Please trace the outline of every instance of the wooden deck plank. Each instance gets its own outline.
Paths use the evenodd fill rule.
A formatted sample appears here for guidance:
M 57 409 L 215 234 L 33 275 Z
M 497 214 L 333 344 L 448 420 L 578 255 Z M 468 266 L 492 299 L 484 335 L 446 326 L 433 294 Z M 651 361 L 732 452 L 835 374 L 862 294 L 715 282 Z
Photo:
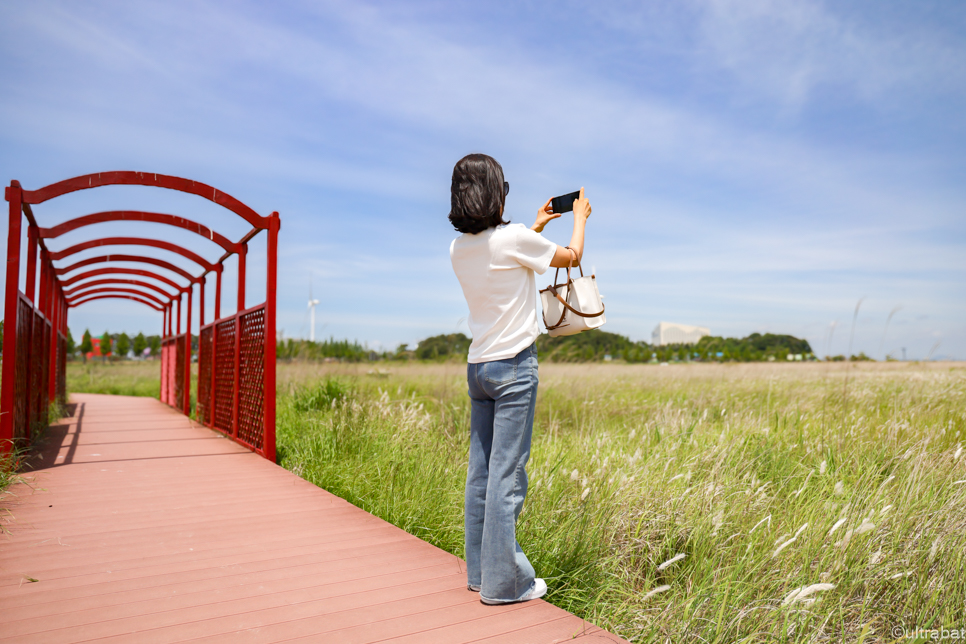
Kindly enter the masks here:
M 87 623 L 120 617 L 147 614 L 219 601 L 235 600 L 252 596 L 280 593 L 307 588 L 317 595 L 324 592 L 324 586 L 333 586 L 337 593 L 349 592 L 352 587 L 378 588 L 403 584 L 424 579 L 452 575 L 452 566 L 438 564 L 421 557 L 410 557 L 386 561 L 366 556 L 350 566 L 319 564 L 289 568 L 285 571 L 271 570 L 258 574 L 240 575 L 235 578 L 218 578 L 202 583 L 182 583 L 97 596 L 35 605 L 18 609 L 6 624 L 4 630 L 16 628 L 24 633 L 50 629 L 52 624 L 70 622 Z M 41 615 L 53 618 L 49 620 L 37 620 Z M 373 569 L 373 560 L 378 567 Z
M 51 426 L 51 444 L 41 453 L 27 482 L 15 485 L 5 500 L 0 552 L 0 642 L 177 642 L 194 640 L 234 642 L 324 641 L 329 642 L 554 642 L 567 640 L 619 642 L 623 641 L 541 600 L 500 607 L 485 606 L 465 586 L 465 567 L 462 561 L 326 492 L 154 400 L 78 394 L 72 417 Z

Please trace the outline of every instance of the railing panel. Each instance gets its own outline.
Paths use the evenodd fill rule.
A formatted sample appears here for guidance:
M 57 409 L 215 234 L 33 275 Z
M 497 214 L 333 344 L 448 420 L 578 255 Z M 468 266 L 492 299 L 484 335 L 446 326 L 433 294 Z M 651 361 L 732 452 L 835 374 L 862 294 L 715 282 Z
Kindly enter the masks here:
M 212 352 L 213 346 L 214 326 L 208 326 L 201 329 L 199 335 L 198 364 L 197 407 L 197 417 L 199 421 L 207 425 L 211 425 L 211 407 L 210 403 L 213 357 Z
M 40 315 L 39 311 L 37 314 L 41 321 L 40 325 L 42 338 L 41 344 L 40 361 L 33 360 L 32 368 L 40 373 L 38 420 L 41 427 L 46 427 L 49 423 L 49 378 L 51 342 L 51 323 Z
M 230 435 L 233 435 L 232 421 L 234 390 L 234 358 L 235 350 L 236 318 L 232 317 L 215 323 L 215 351 L 214 355 L 215 383 L 215 403 L 213 427 Z
M 65 335 L 58 332 L 58 344 L 57 365 L 56 384 L 57 400 L 62 405 L 66 405 L 66 370 L 67 348 L 67 339 Z
M 160 359 L 160 391 L 159 400 L 162 402 L 166 402 L 166 359 L 164 339 L 162 335 L 161 345 L 159 353 Z
M 16 352 L 17 357 L 14 400 L 14 439 L 30 439 L 31 413 L 31 379 L 30 375 L 31 355 L 31 334 L 33 326 L 33 310 L 30 303 L 23 294 L 18 292 L 19 297 L 16 330 L 17 347 Z
M 256 450 L 262 450 L 264 443 L 264 376 L 265 308 L 260 307 L 240 315 L 240 369 L 238 426 L 238 441 Z
M 42 363 L 44 354 L 44 339 L 45 321 L 42 315 L 37 311 L 32 312 L 33 323 L 31 335 L 30 364 L 30 431 L 28 435 L 32 435 L 35 426 L 42 421 L 45 415 L 42 409 L 44 402 L 42 391 L 44 387 Z
M 161 365 L 161 393 L 160 400 L 165 403 L 168 403 L 167 380 L 167 345 L 166 340 L 162 338 L 160 351 Z
M 180 335 L 175 338 L 174 343 L 174 352 L 175 356 L 174 367 L 174 399 L 171 404 L 177 408 L 182 409 L 185 397 L 185 363 L 186 357 L 184 335 Z
M 177 337 L 170 337 L 162 341 L 162 401 L 171 406 L 178 408 L 179 406 L 177 395 L 176 381 L 177 341 Z

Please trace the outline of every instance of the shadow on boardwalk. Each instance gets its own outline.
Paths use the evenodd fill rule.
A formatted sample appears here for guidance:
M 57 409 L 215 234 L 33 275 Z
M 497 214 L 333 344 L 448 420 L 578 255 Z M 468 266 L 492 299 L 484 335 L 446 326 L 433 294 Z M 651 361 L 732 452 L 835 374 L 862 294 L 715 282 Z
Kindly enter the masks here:
M 85 394 L 72 396 L 71 416 L 48 429 L 46 444 L 31 463 L 33 468 L 2 502 L 4 534 L 0 536 L 0 642 L 174 642 L 202 639 L 206 642 L 489 642 L 524 643 L 624 641 L 541 600 L 503 607 L 488 607 L 466 589 L 463 562 L 303 480 L 152 399 Z

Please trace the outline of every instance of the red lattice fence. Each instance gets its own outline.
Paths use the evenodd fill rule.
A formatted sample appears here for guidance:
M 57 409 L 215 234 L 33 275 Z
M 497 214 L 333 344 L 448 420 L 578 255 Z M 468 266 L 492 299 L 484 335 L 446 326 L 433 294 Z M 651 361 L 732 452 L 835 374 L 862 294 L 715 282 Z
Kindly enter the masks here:
M 175 337 L 173 341 L 173 352 L 175 357 L 174 361 L 173 380 L 174 402 L 170 403 L 176 406 L 183 406 L 186 394 L 185 379 L 185 362 L 186 358 L 185 349 L 185 335 L 182 334 Z
M 176 389 L 176 378 L 175 369 L 176 355 L 175 338 L 167 338 L 162 341 L 161 358 L 161 400 L 171 406 L 178 407 L 178 401 Z
M 210 367 L 214 374 L 211 398 L 214 411 L 214 419 L 211 427 L 230 435 L 234 435 L 233 425 L 234 421 L 234 393 L 236 342 L 236 319 L 232 317 L 214 323 L 214 348 L 213 352 L 214 362 Z
M 61 405 L 65 405 L 67 401 L 66 382 L 67 339 L 64 333 L 58 332 L 57 368 L 56 379 L 55 383 L 57 400 Z
M 16 402 L 14 414 L 14 438 L 29 440 L 31 434 L 32 416 L 32 409 L 30 392 L 31 374 L 31 358 L 30 353 L 33 322 L 33 306 L 24 294 L 17 292 L 19 304 L 16 327 L 17 331 L 16 338 L 17 349 L 16 374 Z
M 211 353 L 213 349 L 213 339 L 214 327 L 210 325 L 201 329 L 199 333 L 197 403 L 196 407 L 198 420 L 205 424 L 210 426 L 212 422 L 211 416 L 212 408 L 211 400 L 212 382 L 212 361 Z
M 198 418 L 207 425 L 223 433 L 260 454 L 267 456 L 274 447 L 274 431 L 268 436 L 266 430 L 265 397 L 266 382 L 265 357 L 265 324 L 266 306 L 263 304 L 214 322 L 202 328 L 199 349 L 199 380 L 210 384 L 203 387 L 199 384 L 198 409 L 213 410 L 213 418 L 199 412 Z

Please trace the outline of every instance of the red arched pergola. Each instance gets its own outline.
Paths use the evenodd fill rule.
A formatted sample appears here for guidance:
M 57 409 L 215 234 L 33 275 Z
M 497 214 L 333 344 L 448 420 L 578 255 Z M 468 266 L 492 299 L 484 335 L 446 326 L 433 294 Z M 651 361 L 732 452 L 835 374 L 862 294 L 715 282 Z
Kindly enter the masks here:
M 0 451 L 8 451 L 15 440 L 29 441 L 34 427 L 47 424 L 48 401 L 66 399 L 66 338 L 68 308 L 109 300 L 135 301 L 162 313 L 161 400 L 187 414 L 191 413 L 192 310 L 196 285 L 199 297 L 197 416 L 201 421 L 269 459 L 275 461 L 275 293 L 277 274 L 277 240 L 281 222 L 277 212 L 263 217 L 238 200 L 205 184 L 172 176 L 125 171 L 83 175 L 29 192 L 14 180 L 4 193 L 9 206 L 2 387 L 0 399 Z M 80 216 L 50 228 L 39 228 L 31 207 L 72 192 L 112 185 L 130 185 L 165 188 L 202 197 L 236 214 L 253 228 L 236 242 L 208 227 L 178 215 L 132 210 L 98 212 Z M 214 262 L 171 241 L 134 237 L 102 237 L 88 240 L 60 250 L 50 250 L 46 244 L 62 235 L 95 224 L 120 221 L 158 223 L 201 236 L 223 249 L 224 254 Z M 246 309 L 245 296 L 247 243 L 263 230 L 267 232 L 266 302 Z M 147 247 L 175 254 L 199 266 L 199 275 L 164 259 L 134 254 L 111 253 L 83 259 L 63 267 L 53 264 L 90 249 L 120 245 Z M 221 317 L 222 277 L 225 261 L 235 255 L 238 261 L 237 312 Z M 214 320 L 205 325 L 205 287 L 208 273 L 215 274 Z M 25 288 L 20 290 L 22 218 L 28 222 Z M 117 266 L 118 262 L 149 265 L 151 269 Z M 185 331 L 181 329 L 183 297 L 187 308 Z

